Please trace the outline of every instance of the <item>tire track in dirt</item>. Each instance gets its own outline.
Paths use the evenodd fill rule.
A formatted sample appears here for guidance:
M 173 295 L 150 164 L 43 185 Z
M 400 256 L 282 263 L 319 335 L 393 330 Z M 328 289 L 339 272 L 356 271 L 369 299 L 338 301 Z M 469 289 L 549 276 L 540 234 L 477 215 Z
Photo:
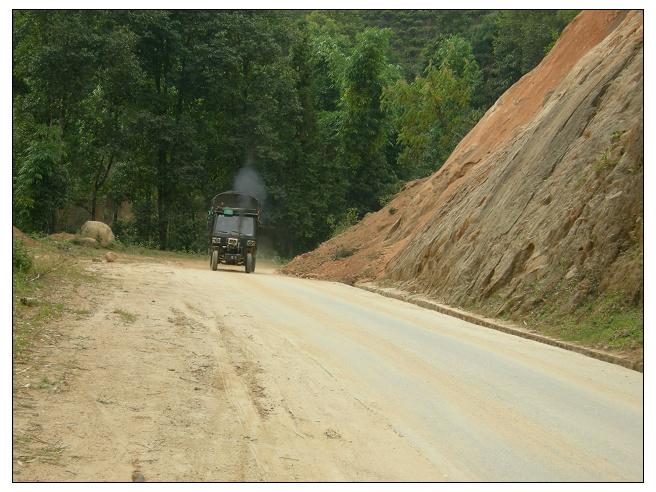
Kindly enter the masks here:
M 16 480 L 131 481 L 133 472 L 142 474 L 146 481 L 169 480 L 257 480 L 263 478 L 249 452 L 240 428 L 235 426 L 234 412 L 230 406 L 222 384 L 216 384 L 216 348 L 221 342 L 207 325 L 185 314 L 185 306 L 178 301 L 168 272 L 151 272 L 152 265 L 136 265 L 109 269 L 104 265 L 95 267 L 115 281 L 118 287 L 112 294 L 102 293 L 103 302 L 91 318 L 78 322 L 67 320 L 65 324 L 70 331 L 69 341 L 43 355 L 53 364 L 61 364 L 70 358 L 84 368 L 71 380 L 65 401 L 56 393 L 42 389 L 28 389 L 35 411 L 32 415 L 16 415 L 15 434 L 24 435 L 23 429 L 32 429 L 31 435 L 45 442 L 60 443 L 64 447 L 55 460 L 35 460 L 24 465 Z M 137 318 L 130 322 L 123 322 L 117 311 Z M 69 344 L 76 340 L 84 340 L 84 346 Z M 47 414 L 47 426 L 42 420 Z

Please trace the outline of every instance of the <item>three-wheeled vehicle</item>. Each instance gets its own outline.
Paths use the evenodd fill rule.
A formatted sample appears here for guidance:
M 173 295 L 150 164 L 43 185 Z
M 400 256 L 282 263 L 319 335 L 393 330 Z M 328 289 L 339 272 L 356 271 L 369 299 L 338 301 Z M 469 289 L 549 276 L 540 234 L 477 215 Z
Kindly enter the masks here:
M 232 191 L 228 191 L 217 195 L 212 199 L 211 208 L 208 214 L 209 252 L 211 269 L 216 270 L 219 263 L 238 265 L 244 265 L 246 274 L 255 271 L 257 244 L 257 231 L 259 222 L 260 208 L 258 200 L 249 195 Z

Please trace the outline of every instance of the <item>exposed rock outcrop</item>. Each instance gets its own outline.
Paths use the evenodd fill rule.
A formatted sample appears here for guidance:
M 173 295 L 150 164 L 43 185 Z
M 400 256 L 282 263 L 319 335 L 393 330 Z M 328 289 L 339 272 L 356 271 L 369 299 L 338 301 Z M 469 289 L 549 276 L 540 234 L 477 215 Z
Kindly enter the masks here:
M 86 221 L 83 225 L 80 231 L 81 236 L 95 239 L 101 246 L 106 246 L 114 241 L 115 237 L 111 229 L 107 224 L 97 221 Z
M 405 289 L 426 294 L 448 304 L 475 309 L 494 316 L 522 314 L 544 304 L 567 313 L 606 294 L 618 295 L 624 302 L 642 302 L 643 214 L 643 14 L 635 11 L 585 11 L 575 18 L 543 61 L 504 94 L 456 148 L 442 168 L 428 178 L 411 182 L 383 209 L 316 249 L 293 260 L 283 272 L 351 282 L 366 280 L 389 281 Z M 355 251 L 353 255 L 333 261 L 334 252 L 345 248 Z

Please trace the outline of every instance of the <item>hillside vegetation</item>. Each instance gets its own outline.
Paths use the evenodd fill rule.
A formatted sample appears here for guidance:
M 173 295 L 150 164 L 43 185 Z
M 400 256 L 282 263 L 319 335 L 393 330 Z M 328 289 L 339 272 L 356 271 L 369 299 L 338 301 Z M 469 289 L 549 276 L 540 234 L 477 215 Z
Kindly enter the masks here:
M 15 10 L 13 16 L 13 222 L 25 232 L 75 231 L 87 218 L 109 222 L 121 241 L 174 250 L 205 250 L 206 213 L 212 195 L 232 187 L 235 176 L 243 166 L 255 169 L 264 183 L 264 233 L 273 248 L 286 257 L 306 251 L 386 203 L 407 180 L 428 175 L 440 167 L 457 144 L 500 93 L 540 61 L 573 14 L 566 11 L 192 11 Z

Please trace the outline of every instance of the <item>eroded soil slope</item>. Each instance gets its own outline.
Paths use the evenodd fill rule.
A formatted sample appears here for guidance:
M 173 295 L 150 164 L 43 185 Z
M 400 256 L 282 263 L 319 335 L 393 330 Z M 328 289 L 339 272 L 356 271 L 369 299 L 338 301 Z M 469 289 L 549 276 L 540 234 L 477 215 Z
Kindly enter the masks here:
M 352 282 L 367 280 L 389 281 L 406 289 L 427 294 L 449 304 L 477 310 L 497 316 L 516 316 L 537 313 L 546 318 L 574 313 L 592 316 L 598 303 L 638 307 L 642 304 L 643 132 L 643 17 L 639 11 L 598 11 L 581 13 L 567 28 L 541 64 L 510 88 L 461 142 L 442 168 L 428 178 L 411 182 L 386 207 L 312 252 L 296 258 L 284 269 L 286 273 Z

